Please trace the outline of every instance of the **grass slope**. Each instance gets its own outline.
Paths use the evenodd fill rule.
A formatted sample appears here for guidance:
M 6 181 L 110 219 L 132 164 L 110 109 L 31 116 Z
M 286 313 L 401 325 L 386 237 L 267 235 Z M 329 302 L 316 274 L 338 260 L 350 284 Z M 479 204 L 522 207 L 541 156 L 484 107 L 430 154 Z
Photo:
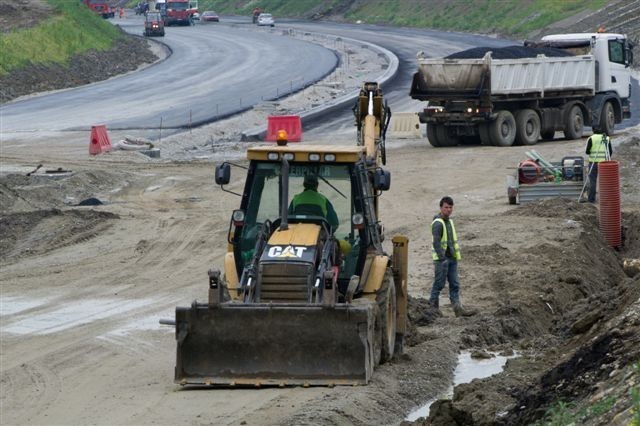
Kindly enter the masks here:
M 0 35 L 0 74 L 5 74 L 13 70 L 21 68 L 29 64 L 44 64 L 55 63 L 66 64 L 72 56 L 93 49 L 100 51 L 111 48 L 114 41 L 122 37 L 118 29 L 90 11 L 85 5 L 77 1 L 61 0 L 47 0 L 55 9 L 55 13 L 50 17 L 35 27 L 20 29 Z
M 403 26 L 425 27 L 437 29 L 489 33 L 494 32 L 517 37 L 522 37 L 533 31 L 585 10 L 596 10 L 607 4 L 607 0 L 429 0 L 254 0 L 247 1 L 210 0 L 199 0 L 199 10 L 212 9 L 224 14 L 250 15 L 254 7 L 259 7 L 278 16 L 306 18 L 339 15 L 350 21 L 360 20 L 367 23 L 388 24 Z

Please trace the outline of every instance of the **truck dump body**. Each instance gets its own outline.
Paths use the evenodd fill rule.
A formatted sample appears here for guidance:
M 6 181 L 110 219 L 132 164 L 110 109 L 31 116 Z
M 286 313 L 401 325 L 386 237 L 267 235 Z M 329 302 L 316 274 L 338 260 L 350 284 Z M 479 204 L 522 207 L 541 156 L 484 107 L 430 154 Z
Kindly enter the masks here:
M 418 60 L 419 70 L 414 79 L 411 95 L 414 99 L 428 100 L 464 98 L 486 96 L 494 97 L 521 96 L 525 95 L 539 97 L 554 94 L 595 94 L 595 61 L 593 56 L 587 55 L 576 57 L 545 57 L 514 59 L 492 59 L 488 53 L 483 59 L 422 59 Z

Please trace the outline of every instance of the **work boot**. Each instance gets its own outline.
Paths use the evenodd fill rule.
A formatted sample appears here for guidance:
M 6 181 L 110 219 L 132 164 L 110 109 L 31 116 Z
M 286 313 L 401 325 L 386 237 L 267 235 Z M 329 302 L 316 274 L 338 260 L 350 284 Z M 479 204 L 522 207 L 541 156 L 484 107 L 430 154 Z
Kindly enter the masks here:
M 430 301 L 428 303 L 429 308 L 428 311 L 433 315 L 437 317 L 442 317 L 443 315 L 439 308 L 438 302 L 434 303 Z
M 472 309 L 468 309 L 464 308 L 460 303 L 452 305 L 454 313 L 456 317 L 469 317 L 474 315 L 477 314 L 477 311 Z

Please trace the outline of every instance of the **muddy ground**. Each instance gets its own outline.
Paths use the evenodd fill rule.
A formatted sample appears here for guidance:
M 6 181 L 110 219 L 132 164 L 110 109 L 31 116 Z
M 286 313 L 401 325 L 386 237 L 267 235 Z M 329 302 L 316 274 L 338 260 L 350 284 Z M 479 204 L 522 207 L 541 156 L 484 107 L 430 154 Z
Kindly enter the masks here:
M 63 147 L 87 143 L 78 137 L 38 146 L 38 158 L 47 160 L 36 174 L 25 176 L 35 167 L 29 145 L 16 142 L 3 147 L 2 162 L 6 172 L 0 179 L 2 284 L 2 415 L 6 424 L 92 423 L 295 424 L 396 424 L 413 408 L 447 390 L 460 348 L 518 354 L 500 375 L 455 387 L 453 405 L 440 402 L 432 412 L 432 424 L 526 424 L 540 419 L 559 401 L 570 403 L 587 424 L 625 424 L 632 416 L 631 388 L 637 389 L 639 374 L 632 366 L 640 356 L 639 279 L 623 274 L 622 259 L 640 257 L 639 139 L 635 128 L 616 138 L 616 157 L 621 163 L 625 246 L 620 252 L 608 248 L 599 232 L 597 206 L 570 200 L 549 200 L 521 206 L 508 206 L 503 177 L 522 158 L 524 148 L 466 147 L 433 150 L 425 141 L 389 140 L 388 163 L 394 186 L 382 199 L 381 214 L 388 236 L 403 232 L 411 238 L 409 286 L 412 300 L 410 343 L 404 355 L 377 370 L 370 385 L 361 388 L 184 391 L 172 383 L 175 343 L 172 332 L 157 325 L 158 318 L 171 317 L 174 306 L 206 299 L 206 269 L 222 264 L 229 214 L 239 200 L 212 185 L 213 162 L 150 160 L 139 153 L 116 152 L 92 158 Z M 464 256 L 461 271 L 463 302 L 481 311 L 476 317 L 455 319 L 443 294 L 443 318 L 426 313 L 423 299 L 431 286 L 432 272 L 426 228 L 442 194 L 452 195 Z M 584 141 L 558 141 L 538 145 L 537 150 L 548 159 L 581 153 Z M 76 206 L 92 196 L 105 204 L 97 206 Z M 59 168 L 73 172 L 72 176 L 45 176 Z M 241 189 L 239 171 L 229 189 Z M 607 407 L 604 414 L 591 407 Z M 239 142 L 230 154 L 237 157 Z
M 2 141 L 0 184 L 0 418 L 5 424 L 397 424 L 414 408 L 444 393 L 451 381 L 458 351 L 465 349 L 514 355 L 502 374 L 456 386 L 452 399 L 439 401 L 419 424 L 520 424 L 564 420 L 556 424 L 629 424 L 639 403 L 631 392 L 640 392 L 640 332 L 640 276 L 630 277 L 622 269 L 623 259 L 640 257 L 640 128 L 631 128 L 614 137 L 614 158 L 620 161 L 622 204 L 625 245 L 619 252 L 608 248 L 598 230 L 598 206 L 569 200 L 548 200 L 520 206 L 508 205 L 504 181 L 529 148 L 465 146 L 435 150 L 424 140 L 388 139 L 388 168 L 392 174 L 392 189 L 381 199 L 381 218 L 386 228 L 388 251 L 392 234 L 407 234 L 411 240 L 409 286 L 411 298 L 410 335 L 405 353 L 377 370 L 367 387 L 185 390 L 172 383 L 176 343 L 171 329 L 158 326 L 159 318 L 170 318 L 176 305 L 188 306 L 193 299 L 207 300 L 207 268 L 222 266 L 230 211 L 238 205 L 239 198 L 219 190 L 211 181 L 216 158 L 239 160 L 246 145 L 238 141 L 242 123 L 252 123 L 261 116 L 255 111 L 161 141 L 161 159 L 151 159 L 139 153 L 118 151 L 96 157 L 87 156 L 88 134 L 81 132 L 29 136 Z M 434 275 L 429 252 L 428 224 L 444 194 L 454 197 L 456 222 L 462 243 L 461 281 L 463 302 L 480 311 L 474 318 L 454 318 L 444 293 L 441 301 L 443 317 L 435 317 L 424 305 Z M 584 153 L 584 140 L 543 142 L 535 149 L 551 161 Z M 320 86 L 289 102 L 299 105 L 329 92 Z M 354 144 L 355 129 L 329 136 L 338 143 Z M 235 169 L 230 190 L 242 190 L 242 170 Z M 80 205 L 97 198 L 102 205 Z M 214 150 L 216 155 L 194 155 Z

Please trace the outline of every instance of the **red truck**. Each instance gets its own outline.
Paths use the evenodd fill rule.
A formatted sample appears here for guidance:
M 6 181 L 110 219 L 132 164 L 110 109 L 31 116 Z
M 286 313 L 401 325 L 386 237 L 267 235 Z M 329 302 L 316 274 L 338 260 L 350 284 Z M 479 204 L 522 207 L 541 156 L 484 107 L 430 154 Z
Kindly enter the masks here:
M 182 25 L 193 25 L 193 15 L 197 12 L 197 8 L 192 8 L 190 4 L 189 0 L 167 0 L 166 5 L 165 25 L 170 26 L 175 24 Z
M 106 0 L 83 0 L 83 4 L 84 3 L 95 13 L 101 16 L 105 19 L 112 18 L 115 16 L 115 8 L 110 5 Z

